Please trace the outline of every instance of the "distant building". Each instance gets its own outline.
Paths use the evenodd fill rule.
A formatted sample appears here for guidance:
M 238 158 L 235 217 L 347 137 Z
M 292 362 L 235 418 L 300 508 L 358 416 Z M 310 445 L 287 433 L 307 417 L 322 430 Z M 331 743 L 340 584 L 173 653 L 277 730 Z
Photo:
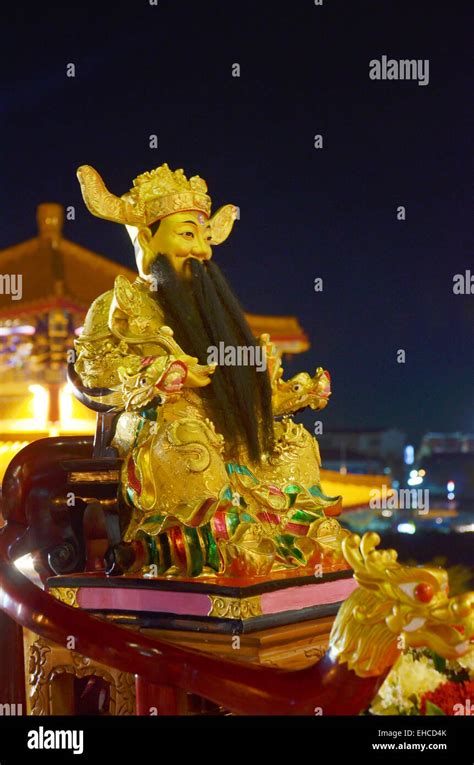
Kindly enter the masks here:
M 474 453 L 474 434 L 463 433 L 459 432 L 449 433 L 442 433 L 430 432 L 425 434 L 421 442 L 417 457 L 418 461 L 426 457 L 434 454 L 457 453 Z
M 396 457 L 403 458 L 403 451 L 406 441 L 406 434 L 397 428 L 353 429 L 336 429 L 332 428 L 319 437 L 325 449 L 336 449 L 356 452 L 362 456 L 379 458 Z
M 356 474 L 382 474 L 386 466 L 383 460 L 365 456 L 357 452 L 346 450 L 341 454 L 341 449 L 328 449 L 323 445 L 322 457 L 324 469 L 328 470 L 337 471 L 343 474 L 347 473 Z
M 403 452 L 406 441 L 406 434 L 397 428 L 357 429 L 336 429 L 332 428 L 319 437 L 325 468 L 344 472 L 373 474 L 392 473 L 403 463 Z

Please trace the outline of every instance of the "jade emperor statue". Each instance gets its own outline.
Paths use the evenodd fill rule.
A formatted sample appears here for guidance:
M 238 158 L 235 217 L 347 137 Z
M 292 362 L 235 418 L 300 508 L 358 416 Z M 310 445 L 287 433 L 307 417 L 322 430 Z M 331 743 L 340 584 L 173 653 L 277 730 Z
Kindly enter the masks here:
M 335 517 L 340 511 L 340 497 L 326 497 L 320 486 L 320 455 L 316 439 L 300 424 L 293 422 L 292 414 L 306 407 L 316 410 L 326 407 L 330 393 L 330 373 L 318 367 L 314 376 L 302 372 L 285 382 L 280 357 L 268 334 L 255 339 L 238 300 L 213 257 L 215 247 L 224 243 L 231 232 L 238 212 L 234 205 L 224 205 L 213 214 L 205 180 L 163 165 L 134 179 L 131 190 L 119 198 L 108 191 L 99 173 L 88 165 L 77 171 L 86 206 L 93 215 L 125 225 L 134 245 L 138 276 L 133 283 L 118 275 L 112 289 L 96 299 L 89 309 L 82 334 L 76 342 L 75 369 L 86 389 L 108 389 L 106 398 L 118 415 L 112 444 L 122 460 L 120 499 L 125 519 L 122 542 L 107 551 L 109 573 L 138 572 L 170 577 L 258 577 L 295 569 L 305 572 L 326 561 L 337 564 L 341 557 L 341 542 L 346 534 Z

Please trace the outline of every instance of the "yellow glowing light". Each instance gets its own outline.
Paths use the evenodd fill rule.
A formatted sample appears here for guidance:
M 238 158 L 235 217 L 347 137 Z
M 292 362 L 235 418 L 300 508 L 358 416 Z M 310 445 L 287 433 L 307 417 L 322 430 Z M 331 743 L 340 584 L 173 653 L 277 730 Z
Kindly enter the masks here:
M 28 441 L 0 441 L 0 477 L 3 478 L 7 467 L 10 462 L 17 453 L 29 443 Z M 0 528 L 2 524 L 0 514 Z
M 73 407 L 71 391 L 69 385 L 66 385 L 61 388 L 59 399 L 59 405 L 61 426 L 66 427 L 69 425 L 72 418 L 72 407 Z
M 33 403 L 34 419 L 40 421 L 43 425 L 46 421 L 48 416 L 49 404 L 49 391 L 41 385 L 37 384 L 33 384 L 29 386 L 29 390 L 33 395 Z
M 341 495 L 343 507 L 347 509 L 351 508 L 368 506 L 373 495 L 374 488 L 382 499 L 387 498 L 393 494 L 393 490 L 387 487 L 387 477 L 383 475 L 350 474 L 348 471 L 345 475 L 335 471 L 321 470 L 321 477 L 322 487 L 325 494 L 331 496 L 337 496 Z

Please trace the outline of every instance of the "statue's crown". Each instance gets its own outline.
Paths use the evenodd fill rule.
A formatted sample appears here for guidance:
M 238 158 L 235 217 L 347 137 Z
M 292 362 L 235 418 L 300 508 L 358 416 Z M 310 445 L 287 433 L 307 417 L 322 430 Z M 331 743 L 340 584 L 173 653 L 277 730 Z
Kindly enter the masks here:
M 211 243 L 218 244 L 224 242 L 231 230 L 237 214 L 237 208 L 233 205 L 226 205 L 221 208 L 210 218 L 211 210 L 211 198 L 207 195 L 207 183 L 197 175 L 188 180 L 182 169 L 172 171 L 166 162 L 157 168 L 141 174 L 134 179 L 132 189 L 120 197 L 116 196 L 107 189 L 100 175 L 93 167 L 86 165 L 79 167 L 77 172 L 85 204 L 91 213 L 101 218 L 137 228 L 147 227 L 168 215 L 189 211 L 199 211 L 207 216 L 212 233 Z
M 98 172 L 86 164 L 78 169 L 78 174 L 84 199 L 88 208 L 93 214 L 116 222 L 138 226 L 147 226 L 170 214 L 192 210 L 203 212 L 209 218 L 211 211 L 211 200 L 207 193 L 207 183 L 197 175 L 187 179 L 182 169 L 173 170 L 165 163 L 156 169 L 143 173 L 136 178 L 130 191 L 120 197 L 115 196 L 109 192 Z
M 188 180 L 182 168 L 172 171 L 166 162 L 154 170 L 143 173 L 134 179 L 132 189 L 121 198 L 130 203 L 138 210 L 143 209 L 148 224 L 170 214 L 188 210 L 199 210 L 209 216 L 211 211 L 211 200 L 207 193 L 207 183 L 198 176 L 193 176 Z
M 171 170 L 166 162 L 162 165 L 154 170 L 140 174 L 133 182 L 133 187 L 129 193 L 132 196 L 145 201 L 155 199 L 167 195 L 185 192 L 197 192 L 205 195 L 208 189 L 205 181 L 199 176 L 193 176 L 188 180 L 185 175 L 183 169 Z

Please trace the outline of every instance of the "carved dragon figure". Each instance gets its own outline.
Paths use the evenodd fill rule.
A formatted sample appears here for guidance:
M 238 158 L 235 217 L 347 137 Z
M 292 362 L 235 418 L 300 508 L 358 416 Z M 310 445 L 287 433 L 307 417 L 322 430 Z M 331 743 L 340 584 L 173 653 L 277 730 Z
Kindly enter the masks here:
M 444 569 L 428 566 L 406 566 L 398 562 L 396 550 L 375 550 L 381 539 L 375 532 L 368 532 L 361 539 L 356 535 L 350 535 L 342 543 L 345 558 L 352 568 L 359 586 L 343 604 L 334 623 L 330 640 L 331 654 L 363 678 L 384 671 L 393 664 L 402 648 L 426 646 L 447 659 L 456 659 L 467 651 L 474 633 L 474 592 L 449 598 L 448 576 Z
M 305 372 L 298 373 L 288 380 L 283 380 L 283 368 L 281 362 L 281 356 L 267 333 L 260 336 L 260 344 L 265 348 L 267 361 L 272 387 L 272 407 L 275 416 L 286 416 L 297 412 L 308 407 L 314 410 L 321 410 L 327 406 L 331 392 L 331 381 L 329 372 L 321 367 L 317 368 L 314 377 Z

